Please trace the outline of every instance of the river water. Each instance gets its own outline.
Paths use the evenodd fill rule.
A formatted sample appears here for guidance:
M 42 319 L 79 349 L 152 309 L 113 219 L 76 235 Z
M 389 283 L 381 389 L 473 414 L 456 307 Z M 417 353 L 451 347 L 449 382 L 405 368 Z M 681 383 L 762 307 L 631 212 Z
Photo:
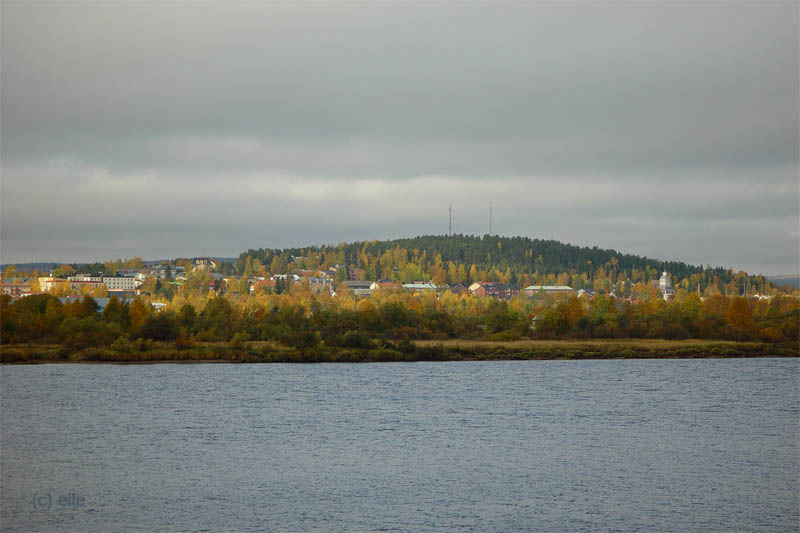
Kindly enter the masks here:
M 798 359 L 703 359 L 689 360 L 523 361 L 293 365 L 273 364 L 41 365 L 0 367 L 2 398 L 0 417 L 1 531 L 383 531 L 488 530 L 519 531 L 799 531 L 800 393 L 798 387 Z

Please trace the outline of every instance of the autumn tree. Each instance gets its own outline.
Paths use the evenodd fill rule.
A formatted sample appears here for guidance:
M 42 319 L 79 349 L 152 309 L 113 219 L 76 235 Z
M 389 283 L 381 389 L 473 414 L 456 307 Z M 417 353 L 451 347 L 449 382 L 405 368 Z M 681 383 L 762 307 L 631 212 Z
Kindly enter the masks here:
M 75 271 L 74 267 L 68 264 L 63 264 L 53 270 L 54 276 L 58 277 L 62 277 L 69 276 L 73 275 Z
M 16 278 L 15 277 L 17 276 L 17 271 L 15 265 L 9 265 L 5 270 L 2 276 L 3 280 Z
M 122 302 L 115 296 L 111 297 L 104 310 L 102 316 L 105 321 L 118 323 L 121 326 L 126 330 L 130 327 L 130 308 L 128 304 Z
M 132 334 L 136 334 L 146 322 L 152 311 L 149 305 L 141 298 L 137 297 L 131 302 L 129 311 L 130 323 L 130 331 Z
M 557 304 L 555 311 L 559 322 L 563 324 L 564 328 L 560 333 L 565 333 L 574 330 L 577 326 L 579 321 L 584 315 L 584 311 L 583 306 L 576 296 L 571 296 Z
M 752 313 L 749 301 L 745 298 L 736 296 L 730 304 L 726 317 L 729 324 L 733 326 L 744 330 L 748 330 L 752 329 L 753 325 Z
M 146 277 L 140 288 L 141 292 L 147 292 L 154 295 L 157 289 L 156 285 L 157 279 L 151 275 Z

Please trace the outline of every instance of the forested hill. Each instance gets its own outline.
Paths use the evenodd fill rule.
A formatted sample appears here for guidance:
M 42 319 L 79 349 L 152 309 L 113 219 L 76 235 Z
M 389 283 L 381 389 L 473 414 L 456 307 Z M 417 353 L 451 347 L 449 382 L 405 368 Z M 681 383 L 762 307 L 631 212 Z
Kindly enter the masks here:
M 657 279 L 663 270 L 668 271 L 677 287 L 684 280 L 687 289 L 696 290 L 698 283 L 702 291 L 711 285 L 724 293 L 738 292 L 771 288 L 770 282 L 761 276 L 750 276 L 717 267 L 708 269 L 674 261 L 662 261 L 595 247 L 581 247 L 550 240 L 533 239 L 525 237 L 475 236 L 458 234 L 451 236 L 425 236 L 403 239 L 346 243 L 330 246 L 282 249 L 252 249 L 241 254 L 235 266 L 238 272 L 245 273 L 248 258 L 259 261 L 271 274 L 299 268 L 315 269 L 339 264 L 363 270 L 357 271 L 356 276 L 371 279 L 389 278 L 404 281 L 415 279 L 431 279 L 435 282 L 464 283 L 481 280 L 510 282 L 521 284 L 569 284 L 576 288 L 615 288 L 620 281 L 637 283 Z

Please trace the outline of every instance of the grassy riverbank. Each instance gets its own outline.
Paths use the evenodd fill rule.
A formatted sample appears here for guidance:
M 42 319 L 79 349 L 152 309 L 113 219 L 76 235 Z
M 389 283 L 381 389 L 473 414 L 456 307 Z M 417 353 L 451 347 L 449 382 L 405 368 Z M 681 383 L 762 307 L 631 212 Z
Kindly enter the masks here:
M 419 341 L 394 343 L 374 341 L 371 348 L 347 348 L 319 345 L 308 348 L 299 348 L 268 341 L 223 343 L 199 342 L 183 345 L 174 343 L 141 341 L 121 346 L 92 347 L 70 352 L 62 345 L 5 345 L 0 348 L 0 363 L 22 364 L 84 362 L 147 363 L 154 362 L 294 362 L 298 363 L 327 362 L 428 361 L 591 359 L 741 357 L 798 357 L 798 344 L 693 340 L 625 339 L 601 340 L 534 340 L 512 341 L 477 341 L 453 339 L 444 341 Z

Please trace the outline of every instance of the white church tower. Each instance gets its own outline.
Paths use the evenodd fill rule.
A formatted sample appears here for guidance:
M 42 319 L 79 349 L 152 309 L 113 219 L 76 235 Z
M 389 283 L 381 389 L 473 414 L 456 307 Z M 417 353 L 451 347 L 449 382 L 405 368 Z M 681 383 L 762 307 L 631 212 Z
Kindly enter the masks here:
M 671 279 L 667 272 L 664 270 L 659 281 L 659 288 L 661 292 L 664 299 L 668 300 L 674 297 L 674 291 L 672 286 Z

